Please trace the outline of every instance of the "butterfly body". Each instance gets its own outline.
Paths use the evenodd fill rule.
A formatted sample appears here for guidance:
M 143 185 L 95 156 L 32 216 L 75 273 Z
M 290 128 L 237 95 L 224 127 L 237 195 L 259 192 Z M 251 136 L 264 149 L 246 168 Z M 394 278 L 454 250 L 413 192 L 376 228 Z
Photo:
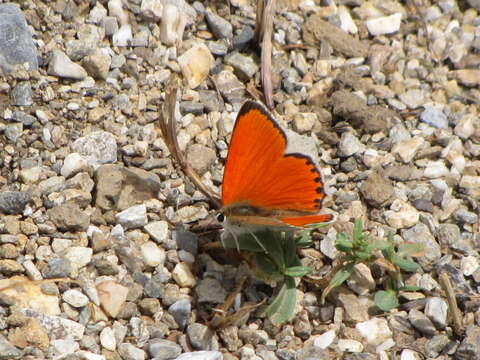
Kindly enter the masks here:
M 307 224 L 330 221 L 332 216 L 328 214 L 318 214 L 324 195 L 320 173 L 309 156 L 298 153 L 285 154 L 288 139 L 282 129 L 264 107 L 255 102 L 247 101 L 239 111 L 232 135 L 224 173 L 222 191 L 222 222 L 226 231 L 236 237 L 246 232 L 253 234 L 266 228 L 282 231 L 304 227 Z

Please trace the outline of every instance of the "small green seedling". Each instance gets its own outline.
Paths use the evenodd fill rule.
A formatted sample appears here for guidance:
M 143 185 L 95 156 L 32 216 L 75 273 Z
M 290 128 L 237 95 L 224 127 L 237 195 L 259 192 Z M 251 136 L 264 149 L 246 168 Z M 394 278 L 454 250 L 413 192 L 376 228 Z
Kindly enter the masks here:
M 335 246 L 343 254 L 340 259 L 341 265 L 322 294 L 322 302 L 332 289 L 339 286 L 349 279 L 353 273 L 355 264 L 362 263 L 369 265 L 375 262 L 386 269 L 388 275 L 384 285 L 385 289 L 377 292 L 374 297 L 375 304 L 383 311 L 388 311 L 399 306 L 398 297 L 398 291 L 417 291 L 422 289 L 415 286 L 404 286 L 401 274 L 402 270 L 408 272 L 414 272 L 418 270 L 419 265 L 409 258 L 422 252 L 424 248 L 424 244 L 412 243 L 402 244 L 397 247 L 394 245 L 393 233 L 389 233 L 386 241 L 382 240 L 372 240 L 363 232 L 361 220 L 357 219 L 354 224 L 354 228 L 351 238 L 344 232 L 337 234 Z M 384 257 L 378 256 L 379 250 Z
M 270 305 L 266 308 L 266 314 L 273 324 L 280 324 L 293 318 L 297 295 L 295 278 L 304 276 L 311 272 L 311 268 L 306 266 L 302 266 L 296 249 L 308 247 L 312 244 L 310 233 L 313 229 L 318 228 L 325 225 L 317 224 L 297 234 L 292 231 L 284 231 L 280 232 L 267 230 L 255 233 L 255 237 L 251 234 L 244 234 L 238 237 L 238 244 L 233 238 L 229 237 L 224 240 L 225 247 L 235 249 L 237 248 L 237 243 L 240 249 L 254 253 L 253 257 L 257 268 L 259 277 L 267 281 L 284 281 L 277 295 Z

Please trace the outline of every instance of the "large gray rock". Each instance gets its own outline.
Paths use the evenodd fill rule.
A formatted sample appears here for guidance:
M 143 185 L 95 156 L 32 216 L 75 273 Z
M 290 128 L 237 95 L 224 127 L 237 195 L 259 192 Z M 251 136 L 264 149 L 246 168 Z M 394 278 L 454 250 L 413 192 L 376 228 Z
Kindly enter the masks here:
M 32 36 L 27 26 L 27 23 L 18 5 L 11 3 L 0 4 L 0 69 L 6 72 L 12 71 L 14 65 L 19 64 L 28 63 L 30 68 L 36 70 L 38 69 L 37 51 L 32 40 Z

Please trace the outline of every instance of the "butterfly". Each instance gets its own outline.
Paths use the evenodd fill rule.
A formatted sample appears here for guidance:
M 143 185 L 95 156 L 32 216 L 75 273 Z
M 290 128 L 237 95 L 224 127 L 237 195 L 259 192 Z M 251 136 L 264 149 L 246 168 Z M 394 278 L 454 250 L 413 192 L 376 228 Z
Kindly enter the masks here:
M 224 170 L 221 199 L 222 207 L 216 218 L 223 226 L 225 231 L 222 236 L 222 241 L 229 233 L 233 236 L 238 247 L 238 236 L 249 233 L 256 238 L 255 233 L 266 228 L 281 231 L 303 228 L 307 225 L 332 220 L 332 214 L 319 214 L 325 194 L 319 170 L 309 156 L 299 153 L 285 153 L 287 146 L 287 136 L 267 110 L 257 102 L 247 100 L 238 113 L 232 134 Z

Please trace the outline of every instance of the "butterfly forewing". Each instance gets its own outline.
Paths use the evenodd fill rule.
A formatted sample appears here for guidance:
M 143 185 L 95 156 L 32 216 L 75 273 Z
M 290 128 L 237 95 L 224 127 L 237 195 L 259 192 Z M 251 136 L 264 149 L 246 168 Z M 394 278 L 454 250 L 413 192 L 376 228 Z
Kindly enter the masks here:
M 304 215 L 316 213 L 320 208 L 324 194 L 319 171 L 308 156 L 301 154 L 285 154 L 287 141 L 284 133 L 272 117 L 260 104 L 249 101 L 242 106 L 237 118 L 231 140 L 223 178 L 222 199 L 224 207 L 229 208 L 233 213 L 236 204 L 248 205 L 254 208 L 260 209 L 265 213 L 268 209 L 284 222 L 296 226 L 302 226 L 308 223 L 331 220 L 329 215 L 312 215 L 306 218 Z M 278 214 L 282 212 L 290 214 L 281 218 Z

